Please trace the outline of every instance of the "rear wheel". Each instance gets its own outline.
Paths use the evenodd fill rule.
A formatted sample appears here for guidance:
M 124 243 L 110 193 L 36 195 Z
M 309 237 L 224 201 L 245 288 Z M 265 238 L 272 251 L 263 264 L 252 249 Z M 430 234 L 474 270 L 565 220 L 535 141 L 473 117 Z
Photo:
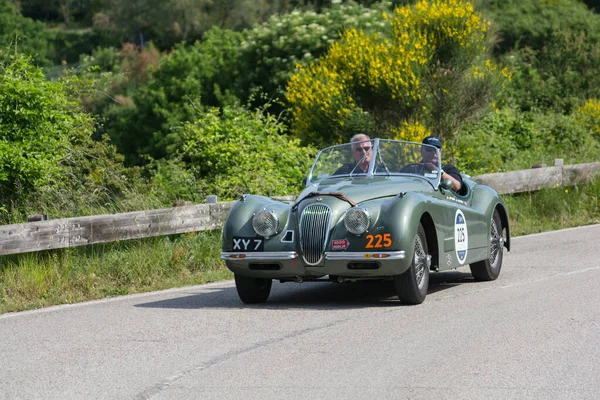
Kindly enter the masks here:
M 250 304 L 263 303 L 268 299 L 272 285 L 272 279 L 247 277 L 236 274 L 234 275 L 237 292 L 243 303 Z
M 430 258 L 428 251 L 425 231 L 420 223 L 419 225 L 414 243 L 414 254 L 412 262 L 408 270 L 402 274 L 394 277 L 395 288 L 398 296 L 402 303 L 415 305 L 420 304 L 424 301 L 428 291 L 429 273 Z
M 489 259 L 470 264 L 470 268 L 473 276 L 476 280 L 483 281 L 489 281 L 494 280 L 499 276 L 501 268 L 503 256 L 503 248 L 504 244 L 502 223 L 498 211 L 495 210 L 490 223 L 490 255 Z

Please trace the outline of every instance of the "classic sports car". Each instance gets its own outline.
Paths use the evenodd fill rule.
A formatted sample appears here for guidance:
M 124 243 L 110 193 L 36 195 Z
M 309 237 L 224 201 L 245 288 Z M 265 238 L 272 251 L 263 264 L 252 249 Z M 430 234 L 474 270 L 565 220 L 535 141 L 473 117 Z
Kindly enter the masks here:
M 370 279 L 393 280 L 400 301 L 407 304 L 421 304 L 427 295 L 430 272 L 449 270 L 469 264 L 473 277 L 478 280 L 495 280 L 499 275 L 503 257 L 503 247 L 510 251 L 510 233 L 507 207 L 496 191 L 463 175 L 463 186 L 454 193 L 450 179 L 442 180 L 439 150 L 435 147 L 417 143 L 379 139 L 324 148 L 319 152 L 306 180 L 306 187 L 294 201 L 280 201 L 257 195 L 244 195 L 233 206 L 224 225 L 221 257 L 234 275 L 239 298 L 245 303 L 260 303 L 267 300 L 274 279 L 284 282 L 322 281 L 333 282 L 347 282 Z M 426 151 L 438 153 L 434 163 L 423 163 L 423 155 Z

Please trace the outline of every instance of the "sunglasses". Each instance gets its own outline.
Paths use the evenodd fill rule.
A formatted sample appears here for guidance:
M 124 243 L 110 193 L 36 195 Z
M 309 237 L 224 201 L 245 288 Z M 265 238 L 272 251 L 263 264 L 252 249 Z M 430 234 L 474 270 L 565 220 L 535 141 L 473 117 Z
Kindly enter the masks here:
M 358 147 L 354 150 L 357 152 L 365 152 L 365 153 L 370 151 L 371 149 L 371 147 L 369 146 L 365 147 Z

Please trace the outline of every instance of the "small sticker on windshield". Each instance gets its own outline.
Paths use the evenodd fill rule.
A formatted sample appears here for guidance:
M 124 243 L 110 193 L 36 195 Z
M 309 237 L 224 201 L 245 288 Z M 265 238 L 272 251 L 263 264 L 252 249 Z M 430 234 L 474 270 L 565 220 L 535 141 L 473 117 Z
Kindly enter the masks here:
M 437 178 L 437 173 L 425 173 L 424 176 L 428 178 L 433 178 L 433 179 Z

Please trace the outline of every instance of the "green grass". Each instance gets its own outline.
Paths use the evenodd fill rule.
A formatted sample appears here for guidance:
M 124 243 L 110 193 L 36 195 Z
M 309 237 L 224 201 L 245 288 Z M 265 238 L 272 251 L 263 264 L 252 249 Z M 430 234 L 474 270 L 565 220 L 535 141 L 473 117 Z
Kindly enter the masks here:
M 220 259 L 221 231 L 213 231 L 167 237 L 161 237 L 60 250 L 1 257 L 0 262 L 0 313 L 45 307 L 52 305 L 73 303 L 112 296 L 144 292 L 204 283 L 233 278 Z
M 529 193 L 516 194 L 511 196 L 503 196 L 509 210 L 511 227 L 511 234 L 515 236 L 573 227 L 600 223 L 600 211 L 599 207 L 600 191 L 600 180 L 590 184 L 568 187 L 559 187 L 544 189 Z
M 0 257 L 0 313 L 25 310 L 121 295 L 199 284 L 233 278 L 220 259 L 221 231 L 214 231 L 130 241 L 52 251 Z M 600 180 L 592 184 L 569 187 L 559 187 L 504 197 L 509 209 L 512 235 L 514 236 L 589 224 L 600 223 L 599 199 L 600 195 Z

